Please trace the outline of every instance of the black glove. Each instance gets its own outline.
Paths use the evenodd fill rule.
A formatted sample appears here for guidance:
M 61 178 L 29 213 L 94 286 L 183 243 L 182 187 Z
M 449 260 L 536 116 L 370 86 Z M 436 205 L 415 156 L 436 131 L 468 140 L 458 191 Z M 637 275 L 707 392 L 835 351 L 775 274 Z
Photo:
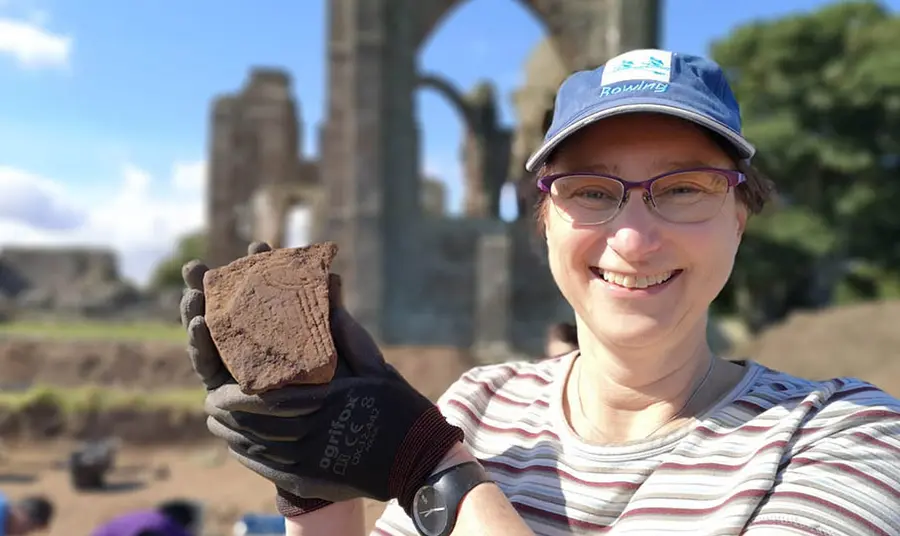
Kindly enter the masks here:
M 408 512 L 414 494 L 450 449 L 463 438 L 462 431 L 446 422 L 435 405 L 409 385 L 384 359 L 371 337 L 342 307 L 334 308 L 331 319 L 332 334 L 339 357 L 338 368 L 333 380 L 327 385 L 290 386 L 259 395 L 244 395 L 225 369 L 211 339 L 203 317 L 202 273 L 206 268 L 197 264 L 185 266 L 185 280 L 189 288 L 182 303 L 182 316 L 186 321 L 190 341 L 189 349 L 194 367 L 210 391 L 206 400 L 209 430 L 216 436 L 226 440 L 232 452 L 241 463 L 274 483 L 279 491 L 279 512 L 289 517 L 338 501 L 366 497 L 384 501 L 395 497 Z

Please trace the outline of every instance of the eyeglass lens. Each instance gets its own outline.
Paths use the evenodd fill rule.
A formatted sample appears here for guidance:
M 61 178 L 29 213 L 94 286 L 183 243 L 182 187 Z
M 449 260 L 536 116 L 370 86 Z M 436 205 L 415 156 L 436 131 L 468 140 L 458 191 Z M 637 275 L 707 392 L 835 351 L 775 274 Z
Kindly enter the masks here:
M 729 189 L 729 179 L 723 174 L 705 170 L 674 173 L 652 181 L 650 188 L 650 205 L 663 219 L 675 223 L 697 223 L 713 218 L 721 210 Z M 572 175 L 558 179 L 551 184 L 551 195 L 555 205 L 562 216 L 572 222 L 584 224 L 595 224 L 604 223 L 614 218 L 620 209 L 626 194 L 625 186 L 617 180 L 605 177 Z

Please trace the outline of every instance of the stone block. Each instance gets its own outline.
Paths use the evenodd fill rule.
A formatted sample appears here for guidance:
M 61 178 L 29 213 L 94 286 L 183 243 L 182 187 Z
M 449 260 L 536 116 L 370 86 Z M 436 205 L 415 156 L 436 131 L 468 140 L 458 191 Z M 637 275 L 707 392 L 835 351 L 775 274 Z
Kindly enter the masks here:
M 477 263 L 476 314 L 476 331 L 475 340 L 477 346 L 491 346 L 508 341 L 510 336 L 510 299 L 512 275 L 511 268 L 512 240 L 504 229 L 500 232 L 482 236 L 478 245 Z

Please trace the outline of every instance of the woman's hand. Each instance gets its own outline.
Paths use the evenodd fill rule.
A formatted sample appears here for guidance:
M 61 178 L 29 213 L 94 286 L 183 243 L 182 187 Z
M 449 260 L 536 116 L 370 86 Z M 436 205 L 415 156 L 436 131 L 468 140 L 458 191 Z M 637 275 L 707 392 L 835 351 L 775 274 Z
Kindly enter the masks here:
M 336 502 L 365 496 L 383 501 L 396 498 L 408 512 L 414 494 L 450 449 L 463 440 L 462 430 L 447 423 L 434 404 L 410 386 L 384 359 L 370 335 L 340 306 L 332 310 L 331 331 L 338 353 L 338 368 L 330 384 L 291 386 L 256 395 L 243 394 L 223 364 L 205 322 L 205 302 L 202 279 L 207 267 L 195 261 L 184 266 L 183 273 L 187 289 L 181 303 L 182 320 L 189 335 L 189 352 L 192 364 L 209 391 L 205 402 L 210 432 L 226 441 L 232 453 L 243 464 L 275 484 L 279 491 L 279 510 L 285 516 L 294 516 Z M 270 250 L 266 244 L 251 244 L 250 254 Z

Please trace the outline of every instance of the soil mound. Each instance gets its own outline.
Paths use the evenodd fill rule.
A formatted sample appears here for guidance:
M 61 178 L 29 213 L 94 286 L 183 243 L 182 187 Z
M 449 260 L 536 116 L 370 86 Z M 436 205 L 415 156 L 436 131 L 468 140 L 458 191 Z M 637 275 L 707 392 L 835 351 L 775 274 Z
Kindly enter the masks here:
M 78 341 L 5 338 L 0 340 L 0 390 L 18 390 L 34 385 L 45 385 L 65 387 L 82 387 L 87 385 L 151 391 L 160 389 L 199 388 L 200 384 L 191 367 L 184 345 L 170 342 L 137 342 L 92 340 Z M 476 363 L 468 352 L 454 348 L 432 347 L 387 347 L 384 351 L 386 360 L 394 365 L 405 377 L 429 396 L 437 396 L 453 381 Z
M 202 407 L 192 411 L 158 408 L 109 408 L 70 412 L 55 404 L 35 403 L 13 409 L 0 407 L 0 438 L 11 441 L 53 441 L 62 439 L 85 440 L 96 440 L 113 437 L 117 438 L 123 443 L 148 446 L 182 444 L 209 441 L 211 436 L 206 427 L 206 417 L 202 412 Z
M 782 324 L 772 328 L 733 353 L 739 357 L 750 357 L 767 366 L 812 379 L 852 376 L 871 382 L 895 396 L 900 396 L 900 334 L 894 319 L 900 316 L 900 301 L 886 301 L 834 308 L 822 311 L 795 314 Z M 80 341 L 38 340 L 8 338 L 0 340 L 0 390 L 13 390 L 34 385 L 77 387 L 90 385 L 135 391 L 147 391 L 149 397 L 159 390 L 200 388 L 182 344 L 167 342 Z M 127 443 L 179 443 L 209 439 L 200 404 L 171 408 L 162 407 L 83 409 L 74 412 L 57 404 L 36 403 L 13 410 L 0 408 L 0 438 L 20 437 L 36 439 L 81 438 L 114 435 Z M 467 351 L 452 348 L 432 347 L 386 347 L 385 358 L 414 386 L 431 399 L 437 399 L 462 373 L 478 364 Z
M 900 396 L 900 333 L 895 319 L 900 317 L 900 301 L 884 301 L 832 308 L 821 311 L 794 314 L 783 323 L 766 331 L 735 355 L 751 357 L 767 366 L 803 377 L 821 379 L 849 376 L 865 380 L 896 396 Z
M 72 388 L 90 385 L 131 392 L 143 391 L 151 398 L 161 391 L 176 389 L 202 389 L 181 345 L 168 343 L 77 342 L 5 340 L 0 343 L 0 390 L 24 389 L 31 385 L 51 386 L 53 396 L 13 407 L 0 405 L 0 437 L 31 440 L 84 439 L 114 436 L 129 444 L 172 444 L 208 440 L 210 436 L 206 428 L 200 393 L 195 405 L 190 398 L 172 406 L 159 403 L 144 407 L 82 405 L 74 408 L 66 403 L 67 392 L 55 387 Z M 451 348 L 427 347 L 394 347 L 385 349 L 385 357 L 418 391 L 435 400 L 475 362 L 467 352 Z
M 24 388 L 33 385 L 48 385 L 66 387 L 79 387 L 87 385 L 96 385 L 119 388 L 148 390 L 198 386 L 198 382 L 188 359 L 184 345 L 170 342 L 130 342 L 126 341 L 33 339 L 8 337 L 0 340 L 0 389 Z

